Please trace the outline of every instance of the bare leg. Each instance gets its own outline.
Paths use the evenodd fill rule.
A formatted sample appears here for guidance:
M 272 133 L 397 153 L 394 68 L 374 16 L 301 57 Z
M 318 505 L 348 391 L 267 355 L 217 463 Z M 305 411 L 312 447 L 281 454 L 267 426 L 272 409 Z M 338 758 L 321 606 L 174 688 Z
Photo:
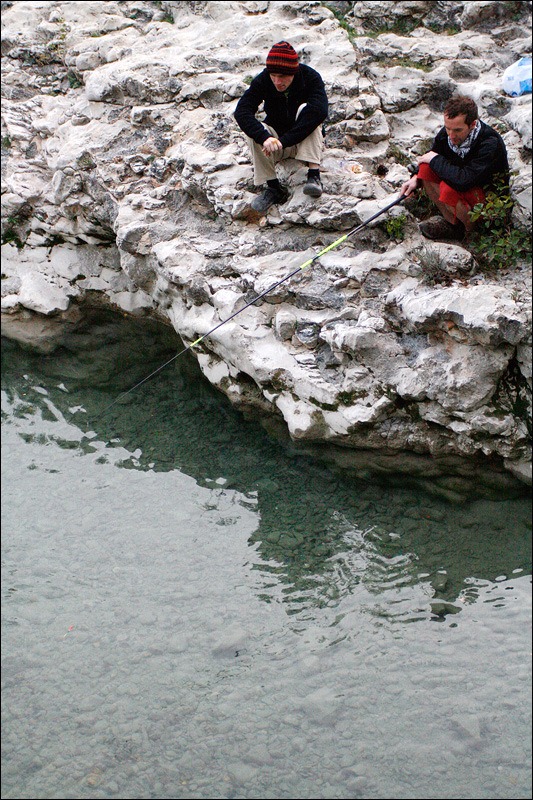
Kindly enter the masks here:
M 427 181 L 422 181 L 422 185 L 428 197 L 437 207 L 445 219 L 452 224 L 456 222 L 455 215 L 455 211 L 451 207 L 446 205 L 439 200 L 440 188 L 438 183 Z
M 440 189 L 438 183 L 427 181 L 422 181 L 422 185 L 428 197 L 437 207 L 445 219 L 452 224 L 455 224 L 458 220 L 463 223 L 465 230 L 470 231 L 474 227 L 469 217 L 469 207 L 459 201 L 455 208 L 445 204 L 439 200 Z
M 472 222 L 469 215 L 470 211 L 470 207 L 466 205 L 459 201 L 456 207 L 456 211 L 457 217 L 464 225 L 466 231 L 472 231 L 476 224 Z

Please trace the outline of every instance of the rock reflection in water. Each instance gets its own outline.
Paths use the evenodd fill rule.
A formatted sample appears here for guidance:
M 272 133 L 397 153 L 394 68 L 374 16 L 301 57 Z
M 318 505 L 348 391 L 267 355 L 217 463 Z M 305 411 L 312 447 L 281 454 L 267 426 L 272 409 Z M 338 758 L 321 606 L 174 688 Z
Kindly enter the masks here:
M 475 600 L 483 583 L 530 568 L 528 508 L 522 497 L 453 506 L 413 488 L 398 488 L 336 475 L 324 465 L 272 441 L 258 423 L 244 420 L 203 378 L 193 358 L 187 354 L 133 392 L 120 396 L 175 354 L 180 344 L 173 332 L 158 325 L 104 315 L 65 333 L 61 346 L 51 354 L 33 353 L 7 341 L 4 346 L 3 388 L 16 416 L 29 419 L 39 413 L 44 420 L 62 422 L 57 433 L 50 433 L 49 440 L 62 447 L 73 447 L 123 468 L 158 471 L 181 470 L 212 491 L 214 511 L 231 491 L 243 505 L 256 511 L 259 523 L 251 538 L 258 580 L 257 591 L 266 602 L 279 602 L 300 621 L 324 607 L 328 622 L 347 613 L 351 601 L 387 622 L 443 619 Z M 31 437 L 31 426 L 20 435 Z

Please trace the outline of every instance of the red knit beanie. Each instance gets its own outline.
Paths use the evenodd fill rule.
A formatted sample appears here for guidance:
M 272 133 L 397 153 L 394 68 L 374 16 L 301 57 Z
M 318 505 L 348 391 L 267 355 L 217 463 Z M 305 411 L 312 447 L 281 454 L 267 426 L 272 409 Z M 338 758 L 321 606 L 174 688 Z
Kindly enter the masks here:
M 297 72 L 299 65 L 298 55 L 292 46 L 287 41 L 282 41 L 275 44 L 269 52 L 266 61 L 266 67 L 269 73 L 277 73 L 287 75 L 293 75 Z

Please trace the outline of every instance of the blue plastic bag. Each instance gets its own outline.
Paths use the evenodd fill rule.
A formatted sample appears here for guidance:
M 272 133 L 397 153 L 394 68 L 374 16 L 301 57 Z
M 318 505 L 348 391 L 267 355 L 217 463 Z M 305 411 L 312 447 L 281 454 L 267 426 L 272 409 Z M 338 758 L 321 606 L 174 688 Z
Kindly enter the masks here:
M 505 93 L 511 96 L 519 96 L 525 93 L 532 93 L 532 61 L 531 57 L 522 57 L 505 70 L 502 77 L 502 88 Z

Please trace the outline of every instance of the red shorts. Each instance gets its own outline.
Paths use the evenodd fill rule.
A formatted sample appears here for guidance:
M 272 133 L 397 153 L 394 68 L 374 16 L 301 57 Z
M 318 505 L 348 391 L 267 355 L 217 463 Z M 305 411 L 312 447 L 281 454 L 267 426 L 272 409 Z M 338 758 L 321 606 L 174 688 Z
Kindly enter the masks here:
M 471 210 L 474 205 L 484 202 L 486 198 L 485 193 L 481 187 L 475 187 L 465 192 L 460 192 L 454 189 L 446 183 L 432 170 L 428 164 L 423 163 L 419 166 L 418 177 L 422 180 L 440 184 L 439 201 L 453 208 L 456 214 L 457 203 L 461 202 Z

